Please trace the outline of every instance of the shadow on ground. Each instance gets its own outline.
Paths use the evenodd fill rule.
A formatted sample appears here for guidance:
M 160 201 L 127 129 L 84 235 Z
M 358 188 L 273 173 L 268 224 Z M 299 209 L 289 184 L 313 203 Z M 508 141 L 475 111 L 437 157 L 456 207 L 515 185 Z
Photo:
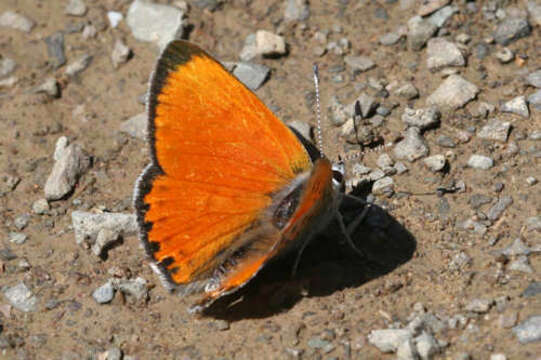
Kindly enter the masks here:
M 248 318 L 264 318 L 288 310 L 304 297 L 321 297 L 346 288 L 356 288 L 395 269 L 402 264 L 410 260 L 416 248 L 416 242 L 412 234 L 380 207 L 372 205 L 364 221 L 354 233 L 352 239 L 355 244 L 366 256 L 362 259 L 355 253 L 343 238 L 337 224 L 332 223 L 327 231 L 313 240 L 308 246 L 302 256 L 297 274 L 292 278 L 291 273 L 296 254 L 291 254 L 268 265 L 251 281 L 242 289 L 217 301 L 209 308 L 205 310 L 204 315 L 232 322 Z M 341 211 L 347 224 L 364 209 L 358 202 L 344 201 Z

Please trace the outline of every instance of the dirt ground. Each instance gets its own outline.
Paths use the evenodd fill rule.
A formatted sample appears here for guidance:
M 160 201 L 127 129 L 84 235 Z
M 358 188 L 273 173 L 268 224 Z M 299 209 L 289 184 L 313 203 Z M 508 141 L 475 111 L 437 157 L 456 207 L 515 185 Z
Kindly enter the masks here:
M 130 0 L 85 0 L 88 10 L 83 17 L 65 15 L 66 0 L 1 0 L 0 13 L 11 10 L 32 18 L 37 23 L 30 33 L 0 27 L 0 57 L 14 59 L 17 84 L 0 88 L 0 180 L 19 179 L 15 188 L 0 195 L 0 285 L 4 288 L 24 282 L 37 298 L 36 311 L 26 312 L 10 307 L 6 297 L 0 296 L 0 359 L 113 359 L 115 349 L 120 349 L 125 359 L 392 359 L 397 354 L 381 352 L 367 337 L 375 329 L 403 328 L 422 307 L 446 324 L 432 333 L 441 342 L 434 359 L 489 359 L 492 354 L 504 354 L 509 359 L 540 359 L 541 342 L 520 343 L 511 328 L 534 315 L 541 315 L 540 295 L 524 296 L 525 288 L 540 281 L 541 258 L 533 251 L 527 257 L 532 273 L 510 269 L 517 257 L 498 253 L 519 238 L 532 249 L 541 245 L 539 228 L 528 227 L 527 219 L 540 216 L 541 194 L 539 184 L 528 185 L 528 176 L 540 180 L 539 143 L 529 135 L 541 129 L 541 112 L 530 106 L 529 118 L 498 112 L 501 101 L 532 93 L 523 76 L 541 67 L 540 27 L 533 25 L 531 34 L 508 45 L 520 59 L 503 65 L 492 54 L 481 60 L 473 54 L 474 46 L 493 33 L 496 22 L 485 20 L 480 11 L 485 2 L 478 2 L 479 14 L 466 14 L 464 2 L 454 2 L 459 10 L 445 25 L 451 39 L 462 32 L 470 35 L 468 64 L 459 73 L 482 89 L 477 98 L 463 108 L 443 114 L 440 126 L 423 133 L 433 155 L 450 152 L 447 171 L 433 173 L 419 161 L 405 164 L 410 170 L 394 177 L 394 196 L 379 195 L 368 219 L 355 234 L 355 243 L 370 255 L 368 260 L 355 257 L 334 226 L 308 246 L 296 277 L 289 277 L 294 256 L 272 263 L 244 289 L 219 301 L 201 317 L 186 313 L 193 300 L 169 295 L 152 271 L 136 236 L 127 236 L 102 259 L 75 242 L 71 214 L 75 210 L 133 213 L 131 198 L 135 180 L 149 160 L 146 142 L 119 131 L 120 123 L 145 110 L 141 100 L 158 53 L 156 45 L 135 40 L 124 20 L 114 29 L 107 22 L 106 11 L 127 12 Z M 333 95 L 346 105 L 359 95 L 359 86 L 371 78 L 413 82 L 421 96 L 414 101 L 391 96 L 398 104 L 377 131 L 388 141 L 405 128 L 400 118 L 406 105 L 421 108 L 443 79 L 426 68 L 426 50 L 409 51 L 405 37 L 392 46 L 382 46 L 377 39 L 403 25 L 417 13 L 417 5 L 404 9 L 395 1 L 310 1 L 310 18 L 291 25 L 283 25 L 284 2 L 229 0 L 212 10 L 203 6 L 214 1 L 192 1 L 186 20 L 192 26 L 188 37 L 223 61 L 237 61 L 246 37 L 257 30 L 281 31 L 290 49 L 286 57 L 253 59 L 271 68 L 270 79 L 255 93 L 285 121 L 300 120 L 314 125 L 312 63 L 320 63 L 324 140 L 331 157 L 350 149 L 326 115 Z M 32 211 L 33 202 L 44 197 L 44 185 L 54 163 L 55 142 L 64 135 L 94 157 L 92 167 L 82 176 L 72 194 L 62 200 L 49 202 L 50 210 L 40 216 Z M 344 64 L 344 57 L 329 51 L 323 56 L 314 55 L 314 32 L 329 29 L 329 41 L 346 37 L 352 45 L 345 53 L 369 56 L 377 66 L 354 77 L 346 66 L 342 81 L 335 81 L 333 69 Z M 513 123 L 509 139 L 504 144 L 475 137 L 448 150 L 435 144 L 438 136 L 473 127 L 478 130 L 494 117 Z M 144 277 L 150 290 L 148 299 L 138 301 L 117 291 L 112 303 L 99 305 L 91 293 L 113 276 L 123 278 Z M 84 71 L 68 79 L 64 74 L 66 65 L 56 68 L 51 64 L 44 38 L 63 30 L 67 62 L 89 53 L 94 59 Z M 466 219 L 480 220 L 501 196 L 512 196 L 513 202 L 496 221 L 489 223 L 485 234 L 460 228 Z M 116 70 L 109 59 L 116 39 L 123 39 L 134 55 Z M 492 156 L 496 165 L 487 171 L 466 167 L 467 159 L 476 152 Z M 51 77 L 56 79 L 62 91 L 58 98 L 31 91 Z M 483 119 L 470 116 L 482 101 L 496 105 L 496 112 Z M 81 32 L 67 31 L 77 23 L 96 24 L 96 37 L 84 38 Z M 466 189 L 440 196 L 428 194 L 453 182 L 464 182 Z M 488 300 L 489 309 L 473 311 L 467 307 L 474 299 Z M 361 163 L 373 169 L 382 151 L 366 155 Z M 471 197 L 477 194 L 487 195 L 489 201 L 474 210 Z M 10 231 L 28 235 L 23 245 L 8 241 Z M 18 231 L 15 219 L 29 213 L 28 225 Z M 511 157 L 504 153 L 513 140 L 521 150 Z M 344 204 L 344 212 L 349 219 L 360 209 Z M 460 314 L 465 321 L 455 326 L 448 325 Z M 524 9 L 524 2 L 499 2 Z M 457 267 L 455 263 L 464 253 L 469 260 Z M 500 48 L 492 43 L 492 53 Z

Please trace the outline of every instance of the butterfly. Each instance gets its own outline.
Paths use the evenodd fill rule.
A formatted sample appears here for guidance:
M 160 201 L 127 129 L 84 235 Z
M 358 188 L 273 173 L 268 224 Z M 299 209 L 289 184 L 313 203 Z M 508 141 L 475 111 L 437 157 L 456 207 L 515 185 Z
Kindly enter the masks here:
M 155 270 L 167 288 L 180 294 L 202 293 L 200 299 L 189 309 L 193 312 L 201 311 L 219 298 L 235 291 L 247 283 L 271 260 L 292 250 L 301 252 L 311 239 L 337 217 L 346 232 L 338 209 L 344 195 L 344 164 L 332 162 L 318 152 L 314 155 L 298 136 L 272 113 L 255 94 L 232 75 L 216 60 L 195 44 L 179 39 L 168 44 L 159 58 L 150 82 L 148 97 L 148 138 L 151 161 L 135 183 L 134 202 L 141 240 Z

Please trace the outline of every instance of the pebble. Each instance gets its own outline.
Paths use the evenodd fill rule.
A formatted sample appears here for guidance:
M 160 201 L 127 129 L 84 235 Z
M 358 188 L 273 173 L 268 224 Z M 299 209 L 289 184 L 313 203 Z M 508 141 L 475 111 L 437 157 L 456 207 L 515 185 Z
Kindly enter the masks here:
M 121 132 L 127 133 L 131 136 L 142 140 L 146 139 L 147 135 L 147 114 L 148 113 L 144 112 L 133 116 L 121 123 L 119 128 Z
M 494 56 L 503 64 L 506 64 L 512 61 L 515 57 L 515 55 L 513 51 L 506 47 L 503 48 L 497 52 L 496 52 Z
M 56 160 L 52 170 L 45 184 L 44 188 L 45 198 L 48 200 L 57 200 L 61 199 L 70 193 L 79 179 L 88 169 L 91 165 L 91 158 L 78 144 L 70 144 L 65 150 L 60 158 Z
M 497 119 L 492 119 L 487 125 L 483 126 L 479 132 L 477 133 L 477 137 L 481 138 L 481 139 L 498 141 L 503 143 L 507 142 L 508 137 L 511 127 L 510 122 L 504 122 Z
M 531 249 L 520 239 L 522 238 L 516 238 L 511 245 L 499 251 L 499 253 L 503 254 L 507 256 L 513 256 L 528 255 L 531 253 Z
M 472 300 L 465 306 L 465 310 L 467 311 L 476 313 L 481 314 L 487 313 L 493 305 L 494 304 L 494 300 L 490 299 L 481 299 L 477 298 Z
M 14 219 L 14 225 L 16 229 L 20 231 L 27 227 L 28 224 L 30 220 L 30 214 L 21 214 Z
M 54 68 L 57 68 L 65 64 L 67 60 L 66 59 L 64 49 L 64 36 L 62 32 L 55 32 L 55 33 L 45 38 L 44 40 L 47 47 L 47 51 L 50 61 Z
M 395 163 L 394 168 L 395 168 L 398 175 L 402 174 L 408 171 L 408 169 L 404 163 L 399 161 Z
M 435 338 L 427 332 L 423 332 L 423 333 L 414 339 L 417 349 L 419 355 L 422 360 L 429 360 L 433 358 L 435 354 L 439 352 L 440 348 Z
M 494 162 L 492 158 L 486 156 L 475 154 L 469 158 L 469 159 L 467 163 L 468 166 L 475 169 L 487 170 L 493 167 L 494 166 Z
M 0 80 L 0 88 L 10 88 L 14 86 L 18 81 L 19 79 L 15 76 L 10 76 L 10 77 Z
M 82 33 L 82 38 L 86 40 L 96 37 L 97 33 L 97 30 L 95 26 L 91 24 L 85 24 Z
M 365 56 L 350 56 L 345 56 L 344 60 L 347 65 L 352 68 L 354 72 L 364 72 L 369 70 L 375 67 L 377 65 L 371 59 Z
M 123 19 L 124 18 L 122 13 L 114 11 L 108 11 L 107 13 L 107 17 L 109 21 L 111 28 L 116 28 Z
M 487 226 L 480 222 L 475 221 L 471 219 L 466 219 L 463 223 L 459 224 L 459 228 L 463 229 L 464 230 L 470 231 L 481 236 L 483 236 L 487 231 Z
M 260 88 L 269 76 L 270 70 L 267 66 L 259 64 L 244 62 L 238 62 L 233 70 L 233 74 L 246 86 L 250 89 L 254 91 Z
M 123 41 L 119 39 L 117 39 L 114 46 L 113 50 L 111 54 L 111 58 L 113 65 L 115 69 L 117 68 L 122 64 L 126 63 L 131 55 L 131 51 Z
M 450 148 L 454 148 L 456 147 L 456 143 L 451 137 L 441 134 L 443 135 L 439 135 L 436 140 L 436 144 L 441 147 Z
M 426 158 L 422 161 L 428 169 L 433 172 L 437 172 L 442 170 L 445 168 L 446 164 L 446 159 L 444 155 L 438 154 L 439 155 L 434 155 Z
M 310 14 L 310 9 L 308 0 L 287 0 L 287 2 L 284 13 L 284 21 L 305 21 L 309 18 Z
M 541 281 L 536 281 L 538 282 L 531 282 L 526 289 L 522 292 L 521 296 L 524 297 L 533 297 L 537 296 L 541 294 Z
M 383 194 L 388 195 L 392 195 L 394 191 L 394 182 L 392 178 L 388 176 L 386 176 L 374 182 L 373 186 L 372 187 L 372 193 L 375 195 L 381 195 Z
M 541 89 L 539 90 L 538 90 L 528 96 L 527 100 L 530 106 L 534 108 L 535 110 L 540 111 L 541 111 Z
M 67 65 L 66 69 L 64 73 L 68 76 L 71 77 L 76 75 L 85 70 L 90 64 L 93 58 L 90 54 L 84 54 L 71 63 Z
M 330 342 L 326 340 L 324 340 L 318 337 L 313 337 L 308 340 L 308 346 L 312 348 L 319 349 L 324 353 L 328 353 L 334 350 L 335 346 Z
M 527 75 L 526 80 L 528 84 L 532 86 L 537 88 L 541 88 L 541 69 L 538 70 L 533 72 Z
M 511 329 L 513 332 L 519 341 L 519 342 L 523 344 L 541 340 L 541 315 L 536 315 L 530 317 L 521 323 Z
M 4 77 L 9 75 L 15 70 L 16 64 L 14 60 L 10 58 L 4 57 L 5 58 L 0 58 L 0 78 Z
M 512 311 L 514 312 L 504 313 L 506 314 L 500 314 L 498 317 L 498 326 L 501 328 L 511 328 L 516 325 L 516 323 L 518 319 L 518 315 L 516 311 Z
M 259 55 L 272 57 L 284 55 L 287 51 L 285 39 L 281 36 L 265 30 L 258 30 L 254 35 L 250 35 L 246 38 L 245 45 L 240 56 L 241 60 L 248 61 Z
M 468 202 L 472 208 L 472 209 L 476 210 L 480 208 L 481 206 L 489 203 L 492 201 L 492 197 L 487 196 L 482 194 L 474 194 L 469 198 Z
M 437 31 L 437 26 L 427 20 L 422 18 L 419 16 L 415 16 L 408 21 L 408 45 L 410 49 L 416 51 L 420 51 L 426 43 Z
M 533 274 L 533 269 L 530 265 L 529 262 L 528 257 L 523 255 L 524 256 L 518 256 L 515 260 L 510 263 L 509 262 L 508 269 L 511 270 L 518 271 L 530 274 Z
M 37 305 L 38 299 L 24 283 L 22 281 L 16 285 L 9 287 L 4 288 L 3 291 L 4 296 L 9 302 L 12 306 L 21 311 L 26 312 L 31 312 L 37 310 Z
M 148 298 L 148 289 L 146 280 L 141 277 L 138 277 L 134 279 L 122 279 L 114 278 L 110 280 L 111 283 L 114 288 L 115 289 L 125 294 L 133 297 L 138 300 L 144 299 Z
M 385 353 L 396 352 L 399 346 L 413 337 L 409 329 L 381 329 L 379 330 L 371 330 L 367 337 L 368 342 L 376 347 L 381 351 Z
M 25 234 L 20 232 L 9 232 L 8 234 L 8 238 L 10 242 L 15 244 L 20 245 L 24 243 L 27 239 L 29 237 Z
M 48 78 L 40 85 L 33 90 L 34 93 L 44 93 L 51 97 L 52 98 L 57 98 L 60 96 L 60 92 L 59 88 L 58 83 L 55 78 L 51 77 L 49 78 Z
M 87 13 L 87 8 L 83 0 L 69 0 L 69 1 L 65 8 L 65 14 L 73 16 L 83 16 Z
M 98 232 L 95 243 L 92 246 L 92 252 L 97 256 L 103 255 L 105 249 L 109 247 L 114 243 L 117 242 L 120 236 L 120 233 L 113 230 L 107 228 L 103 228 Z
M 11 250 L 11 249 L 4 247 L 5 248 L 0 248 L 0 260 L 5 261 L 10 261 L 16 259 L 17 257 Z
M 465 66 L 465 60 L 459 48 L 453 43 L 443 38 L 438 37 L 429 40 L 427 44 L 427 66 L 430 71 L 435 71 L 444 67 L 453 66 L 457 67 L 460 66 Z
M 421 3 L 418 9 L 417 14 L 421 16 L 425 16 L 429 15 L 439 9 L 449 4 L 450 0 L 426 0 Z
M 492 35 L 495 41 L 499 44 L 505 46 L 518 39 L 529 35 L 531 31 L 531 28 L 528 21 L 526 17 L 507 17 L 499 24 L 495 30 Z
M 415 345 L 412 339 L 407 339 L 407 340 L 400 344 L 397 349 L 396 354 L 398 360 L 415 360 L 419 359 L 419 354 Z
M 399 32 L 391 32 L 385 34 L 379 38 L 379 43 L 382 45 L 387 46 L 391 46 L 395 44 L 401 39 L 403 35 L 398 33 Z
M 503 354 L 499 353 L 497 354 L 491 354 L 490 356 L 490 360 L 507 360 L 507 357 Z
M 437 106 L 441 109 L 455 110 L 462 107 L 475 98 L 479 91 L 478 87 L 463 78 L 459 75 L 451 75 L 440 84 L 436 91 L 429 96 L 427 100 L 427 104 Z
M 461 270 L 468 266 L 472 263 L 473 259 L 467 254 L 463 251 L 460 251 L 459 253 L 455 255 L 451 261 L 449 262 L 448 267 L 450 271 L 456 271 Z
M 84 241 L 88 241 L 92 245 L 102 229 L 108 229 L 121 234 L 128 236 L 136 234 L 138 230 L 135 214 L 113 213 L 93 213 L 81 211 L 72 211 L 72 223 L 74 230 L 76 243 L 81 245 Z
M 456 13 L 459 11 L 457 7 L 453 6 L 445 6 L 434 13 L 428 17 L 428 21 L 430 22 L 439 28 L 440 28 L 445 25 L 450 18 Z
M 498 200 L 489 210 L 487 213 L 487 216 L 489 220 L 494 221 L 500 218 L 503 213 L 507 208 L 508 207 L 513 204 L 513 200 L 511 196 L 503 196 L 498 199 Z
M 35 26 L 35 22 L 31 19 L 25 16 L 15 12 L 11 11 L 6 11 L 0 15 L 0 27 L 6 27 L 25 32 L 30 33 Z
M 401 119 L 406 125 L 416 127 L 422 130 L 435 127 L 439 124 L 441 116 L 440 112 L 437 108 L 432 106 L 432 107 L 418 109 L 414 109 L 406 107 L 402 116 Z
M 419 96 L 419 92 L 417 88 L 410 82 L 408 82 L 397 88 L 394 92 L 397 96 L 410 100 L 417 98 Z
M 537 216 L 533 216 L 526 219 L 526 226 L 528 231 L 541 231 L 541 217 Z
M 402 160 L 406 160 L 412 162 L 429 154 L 429 149 L 424 139 L 420 133 L 420 129 L 416 127 L 410 127 L 404 131 L 404 139 L 397 144 L 395 146 L 393 150 L 394 158 Z
M 525 118 L 529 118 L 529 112 L 525 97 L 526 96 L 518 96 L 507 102 L 506 102 L 501 106 L 500 111 L 504 112 L 513 113 L 521 116 Z
M 112 348 L 108 350 L 99 354 L 97 358 L 97 359 L 102 360 L 121 360 L 123 359 L 123 354 L 120 348 Z M 126 356 L 124 359 L 126 360 Z
M 69 139 L 65 136 L 60 136 L 57 140 L 57 141 L 55 145 L 55 150 L 53 154 L 53 158 L 56 162 L 60 159 L 61 159 L 69 144 Z
M 184 13 L 177 7 L 152 3 L 144 0 L 134 0 L 129 7 L 126 18 L 126 22 L 135 38 L 140 41 L 152 42 L 158 45 L 161 50 L 171 41 L 182 38 L 184 34 Z
M 111 282 L 112 281 L 107 281 L 107 282 L 93 291 L 92 296 L 98 304 L 103 304 L 108 303 L 112 301 L 114 297 L 114 292 L 115 290 Z
M 535 177 L 531 176 L 530 176 L 526 178 L 526 182 L 529 186 L 533 186 L 537 184 L 538 182 L 538 181 Z
M 533 23 L 534 25 L 541 26 L 541 5 L 538 1 L 534 0 L 529 0 L 527 3 L 527 8 L 529 15 L 530 19 Z
M 50 207 L 48 201 L 44 197 L 33 202 L 32 207 L 32 211 L 36 214 L 41 215 L 45 214 L 49 211 Z
M 471 36 L 465 33 L 461 33 L 457 35 L 455 39 L 456 41 L 462 44 L 466 44 L 470 42 L 471 40 Z
M 376 165 L 381 169 L 382 169 L 393 166 L 394 165 L 394 161 L 392 159 L 388 154 L 384 153 L 377 158 Z

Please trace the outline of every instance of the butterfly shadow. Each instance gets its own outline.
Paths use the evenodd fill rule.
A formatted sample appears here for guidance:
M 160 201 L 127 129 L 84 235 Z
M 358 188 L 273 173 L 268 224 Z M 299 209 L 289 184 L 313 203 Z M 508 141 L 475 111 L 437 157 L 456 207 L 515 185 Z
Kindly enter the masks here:
M 264 267 L 258 275 L 239 291 L 219 299 L 212 306 L 205 310 L 204 315 L 232 322 L 250 318 L 265 318 L 288 310 L 304 297 L 323 297 L 346 288 L 357 288 L 370 281 L 390 272 L 411 259 L 416 248 L 416 241 L 412 234 L 382 208 L 376 205 L 371 205 L 366 217 L 353 233 L 351 237 L 355 245 L 366 256 L 360 257 L 347 243 L 338 224 L 333 222 L 324 233 L 313 239 L 302 255 L 297 273 L 292 277 L 292 271 L 297 254 L 292 253 L 276 260 Z M 363 209 L 363 205 L 346 198 L 340 209 L 347 226 Z

